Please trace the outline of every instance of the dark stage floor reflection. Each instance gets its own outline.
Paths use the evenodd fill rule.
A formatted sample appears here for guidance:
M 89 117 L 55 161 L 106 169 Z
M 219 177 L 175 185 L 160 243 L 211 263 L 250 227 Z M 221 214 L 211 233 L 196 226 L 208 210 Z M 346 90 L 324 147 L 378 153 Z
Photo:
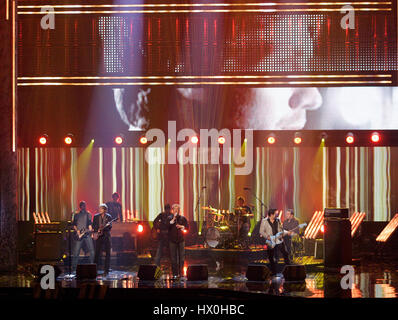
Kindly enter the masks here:
M 355 268 L 354 284 L 352 290 L 342 290 L 340 284 L 341 274 L 327 274 L 323 272 L 307 272 L 306 280 L 302 282 L 290 282 L 285 280 L 281 274 L 264 282 L 257 282 L 247 281 L 244 272 L 225 273 L 221 270 L 210 272 L 208 281 L 197 282 L 189 281 L 184 277 L 178 280 L 171 280 L 166 267 L 162 276 L 156 281 L 140 281 L 137 277 L 137 271 L 129 270 L 113 270 L 104 278 L 100 273 L 96 280 L 86 281 L 78 281 L 73 277 L 69 277 L 62 273 L 58 278 L 58 283 L 64 288 L 80 288 L 86 285 L 104 285 L 108 288 L 165 288 L 222 289 L 237 292 L 248 292 L 263 295 L 270 295 L 315 298 L 331 297 L 354 298 L 393 298 L 398 297 L 398 264 L 363 264 Z M 35 283 L 33 276 L 25 273 L 0 276 L 0 287 L 33 287 Z

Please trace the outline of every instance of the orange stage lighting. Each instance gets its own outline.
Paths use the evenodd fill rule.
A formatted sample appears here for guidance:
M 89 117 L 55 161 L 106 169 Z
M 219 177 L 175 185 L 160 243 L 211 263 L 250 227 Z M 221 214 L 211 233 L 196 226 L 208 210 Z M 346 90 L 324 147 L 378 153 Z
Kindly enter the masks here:
M 381 242 L 387 242 L 390 237 L 396 229 L 398 226 L 398 212 L 393 218 L 382 231 L 378 236 L 376 239 L 376 241 Z
M 48 136 L 46 135 L 42 135 L 41 137 L 40 135 L 39 142 L 41 145 L 46 145 L 48 138 Z
M 196 144 L 200 141 L 199 140 L 197 136 L 192 136 L 190 140 L 192 142 L 190 143 Z
M 315 211 L 314 215 L 312 216 L 311 220 L 306 229 L 304 234 L 304 238 L 307 239 L 316 239 L 316 237 L 323 224 L 324 216 L 324 215 L 323 211 Z
M 375 143 L 379 142 L 381 138 L 380 137 L 379 133 L 375 132 L 373 134 L 372 132 L 371 141 Z
M 224 144 L 226 140 L 225 141 L 225 137 L 221 136 L 218 138 L 218 143 L 220 144 Z
M 353 133 L 348 133 L 346 137 L 346 141 L 349 145 L 350 144 L 354 143 L 354 139 L 355 141 Z
M 144 228 L 142 224 L 138 224 L 137 228 L 137 232 L 140 233 L 142 233 L 144 230 Z
M 123 137 L 121 136 L 117 136 L 116 138 L 115 136 L 114 142 L 119 145 L 123 143 Z
M 365 212 L 356 212 L 350 217 L 351 227 L 351 236 L 353 237 L 355 233 L 358 229 L 360 225 L 364 219 L 366 215 Z
M 267 142 L 270 144 L 274 144 L 276 141 L 275 135 L 271 134 L 267 139 Z
M 140 138 L 140 143 L 143 144 L 147 144 L 148 141 L 146 137 L 144 136 Z
M 65 144 L 70 145 L 72 144 L 73 140 L 73 136 L 72 134 L 68 134 L 64 139 Z

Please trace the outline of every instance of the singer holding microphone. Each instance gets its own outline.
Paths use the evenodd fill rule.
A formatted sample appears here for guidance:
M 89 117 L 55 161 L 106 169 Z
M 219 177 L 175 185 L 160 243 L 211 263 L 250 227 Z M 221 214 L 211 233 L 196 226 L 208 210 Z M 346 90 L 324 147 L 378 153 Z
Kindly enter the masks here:
M 185 246 L 184 231 L 186 232 L 189 228 L 187 219 L 184 216 L 180 215 L 180 207 L 177 203 L 172 206 L 172 214 L 169 219 L 169 241 L 170 255 L 172 267 L 173 279 L 177 279 L 183 275 L 183 270 L 185 254 Z

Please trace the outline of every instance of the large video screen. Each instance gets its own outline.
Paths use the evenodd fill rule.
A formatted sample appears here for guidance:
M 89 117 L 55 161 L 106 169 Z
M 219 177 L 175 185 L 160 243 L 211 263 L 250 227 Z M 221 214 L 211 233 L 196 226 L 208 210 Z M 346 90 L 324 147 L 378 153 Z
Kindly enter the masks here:
M 137 4 L 99 6 L 55 8 L 55 29 L 43 29 L 41 24 L 40 6 L 20 6 L 18 26 L 18 119 L 20 139 L 51 130 L 62 132 L 117 132 L 143 130 L 155 127 L 164 128 L 169 120 L 176 120 L 179 127 L 199 128 L 244 128 L 258 130 L 398 129 L 397 52 L 397 35 L 396 2 L 352 3 L 353 17 L 349 17 L 350 10 L 332 2 L 326 3 L 306 2 L 288 5 L 283 2 L 246 4 L 228 1 L 227 5 L 207 4 L 166 6 L 152 5 L 141 6 Z

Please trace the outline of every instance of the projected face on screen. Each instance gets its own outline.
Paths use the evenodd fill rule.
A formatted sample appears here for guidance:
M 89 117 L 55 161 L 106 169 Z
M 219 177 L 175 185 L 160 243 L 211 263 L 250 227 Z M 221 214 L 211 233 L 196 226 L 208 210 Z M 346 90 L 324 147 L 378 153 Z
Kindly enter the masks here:
M 179 112 L 184 113 L 187 105 L 195 104 L 195 108 L 201 108 L 205 114 L 215 108 L 223 108 L 228 111 L 229 120 L 227 125 L 235 128 L 264 129 L 283 129 L 296 130 L 303 129 L 306 123 L 306 114 L 308 110 L 314 110 L 320 107 L 322 103 L 322 98 L 317 88 L 227 88 L 221 86 L 215 89 L 201 88 L 171 88 L 178 93 L 173 98 L 180 101 L 170 101 L 171 109 L 178 104 Z M 312 60 L 314 44 L 318 37 L 319 24 L 322 20 L 321 16 L 311 17 L 291 16 L 287 18 L 279 17 L 269 17 L 264 21 L 256 21 L 258 28 L 251 28 L 246 34 L 238 29 L 233 31 L 237 35 L 226 41 L 222 65 L 224 72 L 238 71 L 261 72 L 273 70 L 278 72 L 289 71 L 307 71 Z M 127 89 L 117 88 L 113 90 L 116 109 L 129 130 L 144 130 L 151 124 L 151 117 L 158 116 L 157 112 L 151 113 L 156 107 L 149 102 L 149 96 L 157 107 L 162 103 L 156 96 L 156 87 L 138 91 L 136 101 L 126 102 L 125 96 Z M 248 39 L 258 45 L 251 49 L 255 52 L 247 63 L 241 63 L 239 54 L 232 54 L 243 48 Z M 219 105 L 216 97 L 224 94 L 231 95 L 234 99 L 227 100 L 229 104 Z M 276 44 L 281 43 L 289 43 L 289 50 Z M 245 65 L 245 70 L 239 70 L 241 65 Z M 272 25 L 261 28 L 264 23 Z M 211 123 L 205 123 L 204 126 L 211 126 Z

